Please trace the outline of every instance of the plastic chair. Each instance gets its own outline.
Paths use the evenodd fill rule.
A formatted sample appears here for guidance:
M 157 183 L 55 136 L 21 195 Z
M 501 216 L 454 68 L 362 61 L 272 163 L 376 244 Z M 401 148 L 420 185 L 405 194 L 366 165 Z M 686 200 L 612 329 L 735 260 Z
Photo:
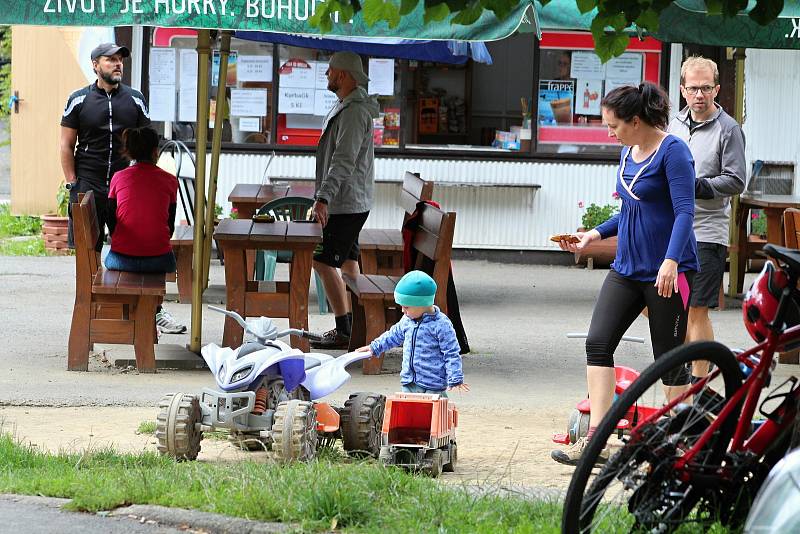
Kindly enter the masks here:
M 305 220 L 308 213 L 315 200 L 305 197 L 289 196 L 273 200 L 259 208 L 256 214 L 270 214 L 278 221 Z M 292 251 L 258 250 L 256 256 L 254 273 L 256 280 L 267 281 L 273 280 L 277 263 L 290 263 L 292 259 Z M 315 281 L 318 298 L 318 307 L 321 314 L 328 314 L 327 298 L 319 275 L 314 271 Z

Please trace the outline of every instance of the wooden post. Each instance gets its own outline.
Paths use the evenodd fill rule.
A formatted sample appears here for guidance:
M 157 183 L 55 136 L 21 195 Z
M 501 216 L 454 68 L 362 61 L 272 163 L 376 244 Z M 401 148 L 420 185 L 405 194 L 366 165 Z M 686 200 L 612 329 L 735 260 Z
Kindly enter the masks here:
M 731 210 L 729 228 L 729 243 L 733 244 L 737 247 L 731 250 L 729 255 L 730 259 L 728 295 L 732 298 L 736 298 L 738 291 L 738 280 L 740 276 L 739 255 L 746 254 L 746 250 L 742 250 L 738 245 L 739 241 L 746 242 L 746 240 L 740 240 L 737 215 L 739 210 L 739 195 L 731 197 Z M 743 126 L 744 120 L 744 108 L 745 60 L 746 56 L 744 48 L 737 48 L 734 55 L 736 62 L 735 73 L 736 71 L 736 97 L 735 118 L 739 124 Z
M 199 30 L 197 47 L 198 57 L 198 72 L 196 152 L 195 187 L 194 239 L 192 281 L 193 285 L 192 304 L 191 331 L 189 350 L 196 353 L 200 353 L 202 330 L 202 297 L 205 285 L 202 279 L 204 271 L 203 267 L 204 237 L 206 151 L 207 141 L 207 129 L 209 110 L 208 88 L 210 44 L 210 30 Z M 225 72 L 219 75 L 224 76 Z

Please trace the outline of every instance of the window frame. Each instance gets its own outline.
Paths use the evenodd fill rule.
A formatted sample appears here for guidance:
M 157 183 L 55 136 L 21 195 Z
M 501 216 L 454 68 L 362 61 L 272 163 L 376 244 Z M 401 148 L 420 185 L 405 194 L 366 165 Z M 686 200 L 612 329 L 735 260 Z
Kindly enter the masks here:
M 463 159 L 493 161 L 514 161 L 563 163 L 571 162 L 592 164 L 615 163 L 619 158 L 612 154 L 542 152 L 539 148 L 539 128 L 536 120 L 532 120 L 531 151 L 497 151 L 489 147 L 485 150 L 476 149 L 412 148 L 407 146 L 405 133 L 401 134 L 399 147 L 375 147 L 375 156 L 409 159 Z M 270 92 L 269 103 L 272 108 L 270 128 L 271 128 L 270 143 L 237 143 L 226 141 L 222 142 L 222 152 L 230 154 L 258 154 L 313 155 L 316 151 L 316 146 L 287 145 L 278 143 L 278 113 L 280 53 L 278 44 L 272 44 L 273 68 L 273 88 Z M 573 31 L 543 32 L 541 41 L 534 41 L 533 60 L 533 78 L 529 94 L 532 103 L 531 114 L 536 117 L 538 110 L 538 94 L 540 57 L 542 49 L 593 50 L 592 33 Z M 657 83 L 665 85 L 669 82 L 669 65 L 670 45 L 648 37 L 641 41 L 633 37 L 627 50 L 646 53 L 645 79 L 653 75 Z M 403 95 L 400 100 L 401 125 L 411 128 L 409 121 L 414 119 L 415 105 L 406 93 L 414 75 L 406 60 L 400 72 Z M 149 31 L 143 32 L 143 53 L 148 56 L 143 59 L 142 84 L 147 97 L 149 85 L 149 74 L 146 67 L 152 40 L 152 27 Z M 188 148 L 196 151 L 196 141 L 184 141 Z M 472 107 L 470 102 L 468 124 L 472 119 Z M 211 141 L 210 137 L 206 147 L 210 149 Z M 509 115 L 507 110 L 503 116 Z

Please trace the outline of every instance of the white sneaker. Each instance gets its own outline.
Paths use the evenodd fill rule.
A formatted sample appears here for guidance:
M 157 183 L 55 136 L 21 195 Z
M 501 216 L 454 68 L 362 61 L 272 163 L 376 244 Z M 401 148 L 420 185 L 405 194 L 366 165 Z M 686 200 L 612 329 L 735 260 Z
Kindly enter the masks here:
M 156 313 L 156 324 L 159 332 L 167 334 L 181 334 L 187 331 L 187 327 L 177 322 L 171 314 L 162 308 L 162 310 Z

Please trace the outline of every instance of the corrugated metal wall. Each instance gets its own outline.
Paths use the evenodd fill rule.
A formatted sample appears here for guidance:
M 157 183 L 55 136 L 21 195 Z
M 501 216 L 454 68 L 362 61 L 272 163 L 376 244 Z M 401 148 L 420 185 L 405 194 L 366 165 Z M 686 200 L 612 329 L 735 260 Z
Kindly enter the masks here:
M 487 161 L 377 158 L 375 207 L 367 223 L 367 227 L 399 227 L 403 212 L 395 205 L 404 171 L 419 172 L 422 177 L 435 181 L 434 197 L 445 209 L 458 212 L 454 246 L 461 248 L 476 248 L 526 250 L 553 250 L 558 248 L 547 239 L 552 234 L 573 231 L 578 227 L 583 210 L 578 207 L 578 202 L 605 204 L 614 202 L 611 196 L 614 189 L 614 166 L 610 165 Z M 269 155 L 225 154 L 221 156 L 217 203 L 229 210 L 227 198 L 236 183 L 261 183 Z M 314 174 L 314 156 L 276 156 L 270 166 L 268 175 L 285 179 L 311 179 Z M 193 168 L 185 163 L 181 174 L 192 174 Z M 535 184 L 541 185 L 540 190 L 529 187 Z
M 750 169 L 754 160 L 790 162 L 795 163 L 795 177 L 794 194 L 800 194 L 800 184 L 797 178 L 797 164 L 800 159 L 800 136 L 796 135 L 798 118 L 800 114 L 800 55 L 797 51 L 765 50 L 747 49 L 746 54 L 746 118 L 744 126 L 748 167 Z

